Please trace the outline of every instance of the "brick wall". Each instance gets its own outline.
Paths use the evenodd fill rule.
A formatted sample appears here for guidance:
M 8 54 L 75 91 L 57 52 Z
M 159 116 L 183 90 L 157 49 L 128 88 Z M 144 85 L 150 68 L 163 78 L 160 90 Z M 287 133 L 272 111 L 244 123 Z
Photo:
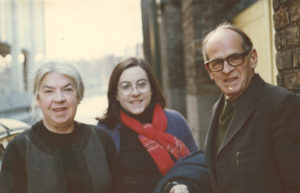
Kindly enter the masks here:
M 230 21 L 234 16 L 257 0 L 239 0 L 241 1 L 231 0 L 216 1 L 206 0 L 162 0 L 158 1 L 152 0 L 142 0 L 145 4 L 151 2 L 160 2 L 157 12 L 159 24 L 159 32 L 160 46 L 159 44 L 161 59 L 160 57 L 163 89 L 167 96 L 169 107 L 180 111 L 187 118 L 188 122 L 192 129 L 195 137 L 200 147 L 203 147 L 211 115 L 211 109 L 219 94 L 219 90 L 210 79 L 203 65 L 202 48 L 201 44 L 203 39 L 206 34 L 222 21 Z M 148 50 L 148 55 L 153 54 L 153 50 Z M 150 34 L 151 37 L 156 34 Z
M 181 4 L 181 0 L 172 0 L 170 1 L 161 1 L 160 10 L 161 13 L 160 18 L 160 22 L 159 26 L 160 30 L 161 52 L 160 50 L 161 55 L 162 67 L 161 65 L 162 73 L 162 83 L 164 92 L 167 98 L 168 107 L 180 111 L 185 117 L 186 113 L 185 94 L 186 91 L 185 86 L 186 78 L 184 75 L 184 67 L 183 36 L 183 32 L 181 24 L 182 23 Z
M 203 147 L 209 124 L 212 106 L 218 97 L 220 92 L 213 81 L 210 80 L 209 76 L 204 67 L 203 63 L 204 63 L 202 55 L 202 41 L 205 35 L 215 27 L 215 26 L 224 21 L 230 21 L 232 17 L 256 1 L 254 0 L 243 0 L 239 1 L 227 0 L 220 1 L 198 0 L 181 0 L 182 6 L 182 20 L 184 53 L 184 62 L 186 82 L 186 94 L 187 114 L 187 118 L 192 129 L 195 137 L 201 149 Z
M 300 95 L 300 0 L 273 0 L 274 15 L 273 15 L 275 31 L 275 46 L 277 51 L 276 56 L 276 62 L 277 68 L 279 72 L 277 79 L 278 85 L 286 88 L 293 91 L 299 95 Z
M 213 16 L 212 5 L 210 1 L 189 0 L 182 0 L 182 13 L 183 17 L 182 21 L 184 52 L 184 62 L 186 82 L 186 92 L 187 118 L 196 139 L 200 147 L 203 148 L 203 147 L 209 124 L 211 108 L 217 97 L 219 92 L 214 83 L 210 79 L 204 67 L 203 62 L 201 43 L 205 34 L 216 25 L 217 21 L 212 22 L 213 20 Z

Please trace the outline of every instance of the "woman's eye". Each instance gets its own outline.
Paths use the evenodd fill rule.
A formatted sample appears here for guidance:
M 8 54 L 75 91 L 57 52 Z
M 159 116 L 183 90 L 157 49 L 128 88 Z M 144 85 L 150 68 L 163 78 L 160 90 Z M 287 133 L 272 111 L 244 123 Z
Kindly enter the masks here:
M 65 91 L 69 92 L 73 91 L 73 88 L 68 88 L 64 89 Z
M 44 93 L 52 93 L 54 91 L 50 90 L 44 90 Z
M 126 90 L 131 88 L 130 84 L 123 84 L 121 85 L 121 89 L 122 89 Z
M 139 82 L 137 85 L 137 87 L 142 88 L 146 86 L 146 82 L 142 81 L 144 82 Z

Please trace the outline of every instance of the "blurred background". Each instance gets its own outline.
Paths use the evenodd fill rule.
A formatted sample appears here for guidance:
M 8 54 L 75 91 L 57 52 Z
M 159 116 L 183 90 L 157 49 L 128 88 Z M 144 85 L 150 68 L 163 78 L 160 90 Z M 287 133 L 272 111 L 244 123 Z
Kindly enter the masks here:
M 79 106 L 78 112 L 76 116 L 76 120 L 93 124 L 97 121 L 93 118 L 100 115 L 106 107 L 106 93 L 109 76 L 115 64 L 123 58 L 131 56 L 136 56 L 143 57 L 141 17 L 140 0 L 83 0 L 0 0 L 0 39 L 1 47 L 6 48 L 7 52 L 0 55 L 0 94 L 1 100 L 0 115 L 24 121 L 31 123 L 35 122 L 36 118 L 32 118 L 28 108 L 31 102 L 31 88 L 33 76 L 36 68 L 45 60 L 57 59 L 70 61 L 78 65 L 83 77 L 86 89 L 85 98 Z
M 87 123 L 96 124 L 95 117 L 101 116 L 107 107 L 106 94 L 108 79 L 115 64 L 124 58 L 131 56 L 138 56 L 143 57 L 150 63 L 154 73 L 163 90 L 167 100 L 167 107 L 181 112 L 188 122 L 200 147 L 204 144 L 211 113 L 211 108 L 219 94 L 219 90 L 210 79 L 204 67 L 203 62 L 201 43 L 206 34 L 222 22 L 226 21 L 235 24 L 247 33 L 251 38 L 258 53 L 258 65 L 256 70 L 268 83 L 284 87 L 294 92 L 300 96 L 300 0 L 0 0 L 0 118 L 9 118 L 25 122 L 31 125 L 35 120 L 31 116 L 30 110 L 32 75 L 41 62 L 48 59 L 62 59 L 74 62 L 81 70 L 87 90 L 85 97 L 78 109 L 76 120 Z

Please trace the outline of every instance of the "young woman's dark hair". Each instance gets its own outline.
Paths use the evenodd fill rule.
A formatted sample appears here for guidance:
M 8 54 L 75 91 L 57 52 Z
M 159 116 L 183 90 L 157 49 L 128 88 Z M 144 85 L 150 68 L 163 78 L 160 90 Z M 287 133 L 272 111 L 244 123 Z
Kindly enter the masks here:
M 152 96 L 150 105 L 152 104 L 156 104 L 156 103 L 160 104 L 162 108 L 164 108 L 166 104 L 164 95 L 163 94 L 161 88 L 155 78 L 151 70 L 150 66 L 144 59 L 136 57 L 130 57 L 118 63 L 114 68 L 110 77 L 107 96 L 108 98 L 108 107 L 103 117 L 96 119 L 98 120 L 102 123 L 106 125 L 110 128 L 114 128 L 115 124 L 119 122 L 119 116 L 121 107 L 119 102 L 116 98 L 118 90 L 118 85 L 121 74 L 128 68 L 138 66 L 144 69 L 147 74 L 151 86 Z

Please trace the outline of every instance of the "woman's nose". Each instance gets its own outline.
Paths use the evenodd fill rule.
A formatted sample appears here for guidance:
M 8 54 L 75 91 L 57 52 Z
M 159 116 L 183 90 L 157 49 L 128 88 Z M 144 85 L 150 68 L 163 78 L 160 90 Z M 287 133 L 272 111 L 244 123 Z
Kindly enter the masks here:
M 54 101 L 59 102 L 66 100 L 65 99 L 64 93 L 61 91 L 56 91 L 54 98 Z
M 132 87 L 131 95 L 135 95 L 133 96 L 138 95 L 140 94 L 140 92 L 137 87 Z

